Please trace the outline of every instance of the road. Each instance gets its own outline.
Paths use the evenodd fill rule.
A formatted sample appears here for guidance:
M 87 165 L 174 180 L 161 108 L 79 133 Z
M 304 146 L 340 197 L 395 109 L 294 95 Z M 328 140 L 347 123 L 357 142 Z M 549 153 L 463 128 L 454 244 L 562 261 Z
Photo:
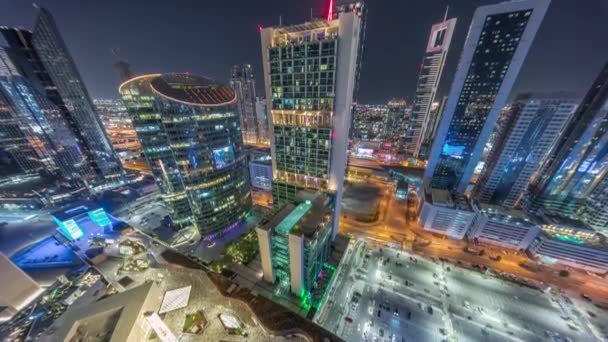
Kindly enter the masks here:
M 418 254 L 438 258 L 445 258 L 455 262 L 459 261 L 468 265 L 478 265 L 487 267 L 498 272 L 509 274 L 521 279 L 531 280 L 540 286 L 550 286 L 562 288 L 577 296 L 584 293 L 600 302 L 607 302 L 608 294 L 608 279 L 600 278 L 575 269 L 569 269 L 569 276 L 566 278 L 559 276 L 559 271 L 565 268 L 559 265 L 552 266 L 540 264 L 530 259 L 524 254 L 489 246 L 472 246 L 478 250 L 485 249 L 485 257 L 463 251 L 469 244 L 466 240 L 459 241 L 447 239 L 446 237 L 431 233 L 422 229 L 417 221 L 406 219 L 405 211 L 410 210 L 406 201 L 400 201 L 395 198 L 391 190 L 391 184 L 377 179 L 371 179 L 374 185 L 383 187 L 384 196 L 381 201 L 380 208 L 381 212 L 377 221 L 372 223 L 363 223 L 343 216 L 340 221 L 340 232 L 380 243 L 390 243 Z M 491 260 L 490 256 L 501 255 L 500 262 Z
M 144 159 L 139 159 L 137 160 L 126 160 L 122 162 L 123 167 L 126 169 L 137 171 L 143 174 L 150 175 L 152 174 L 147 163 Z
M 258 190 L 252 190 L 251 195 L 252 193 L 252 200 L 253 204 L 267 208 L 272 208 L 273 205 L 272 196 L 271 192 Z

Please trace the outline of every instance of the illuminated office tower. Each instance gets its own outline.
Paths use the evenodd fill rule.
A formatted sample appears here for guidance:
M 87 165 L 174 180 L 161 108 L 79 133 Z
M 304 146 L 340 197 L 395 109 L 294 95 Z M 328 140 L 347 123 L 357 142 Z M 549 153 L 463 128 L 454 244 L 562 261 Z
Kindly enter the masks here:
M 269 27 L 261 30 L 261 39 L 266 97 L 272 124 L 270 134 L 273 171 L 273 203 L 277 205 L 294 202 L 297 191 L 308 188 L 325 191 L 334 195 L 335 217 L 339 217 L 340 206 L 347 159 L 347 152 L 353 94 L 356 87 L 364 10 L 363 3 L 344 5 L 335 12 L 330 8 L 328 19 L 318 19 L 297 25 Z M 334 235 L 337 231 L 338 219 L 334 219 Z
M 45 169 L 50 169 L 54 168 L 54 164 L 50 163 L 45 163 L 45 155 L 49 155 L 46 145 L 28 124 L 28 120 L 31 116 L 21 98 L 16 94 L 17 90 L 17 85 L 13 82 L 13 78 L 18 76 L 17 71 L 9 60 L 4 50 L 0 49 L 0 149 L 9 154 L 24 173 L 34 173 L 39 172 Z
M 257 118 L 258 128 L 258 144 L 268 146 L 270 145 L 269 136 L 269 122 L 267 106 L 266 100 L 263 98 L 257 98 L 255 105 L 255 110 Z
M 515 207 L 526 188 L 533 174 L 538 170 L 539 166 L 551 149 L 565 125 L 576 108 L 576 102 L 562 95 L 557 94 L 553 96 L 549 95 L 543 97 L 537 96 L 517 101 L 512 105 L 506 119 L 499 125 L 494 143 L 486 160 L 484 168 L 474 190 L 474 197 L 481 203 L 500 205 L 507 208 Z
M 495 125 L 499 112 L 505 103 L 548 7 L 550 0 L 524 0 L 481 6 L 475 11 L 459 63 L 428 162 L 424 178 L 425 186 L 464 193 L 486 143 Z
M 244 219 L 251 207 L 248 166 L 243 145 L 236 105 L 236 94 L 229 86 L 203 77 L 172 73 L 139 76 L 125 82 L 118 89 L 127 108 L 147 161 L 168 206 L 173 223 L 181 228 L 194 227 L 204 236 L 213 236 L 233 227 Z
M 21 75 L 9 56 L 10 50 L 0 47 L 0 109 L 2 113 L 0 121 L 0 148 L 11 154 L 13 158 L 23 171 L 27 173 L 57 173 L 65 179 L 74 179 L 80 177 L 78 165 L 82 161 L 77 141 L 61 118 L 59 109 L 44 96 L 39 93 L 26 78 Z
M 577 212 L 584 211 L 580 218 L 590 223 L 596 228 L 606 227 L 606 220 L 599 217 L 607 210 L 600 204 L 605 202 L 606 183 L 605 179 L 608 168 L 608 62 L 604 67 L 579 105 L 577 110 L 529 187 L 523 203 L 524 208 L 531 213 L 540 214 L 544 212 L 554 212 L 564 215 L 578 217 Z
M 258 118 L 256 114 L 256 99 L 255 84 L 252 67 L 247 63 L 242 65 L 234 65 L 231 70 L 231 85 L 236 93 L 237 99 L 237 105 L 240 122 L 240 126 L 242 131 L 243 141 L 246 144 L 258 144 L 259 140 L 259 131 Z
M 79 140 L 81 149 L 92 171 L 90 174 L 83 174 L 83 180 L 93 191 L 100 191 L 124 183 L 124 172 L 102 124 L 99 116 L 86 89 L 75 64 L 60 34 L 52 15 L 45 8 L 40 8 L 34 29 L 29 41 L 21 41 L 22 44 L 26 44 L 35 51 L 35 67 L 44 69 L 45 76 L 48 76 L 49 80 L 41 80 L 51 94 L 47 95 L 61 110 L 70 128 Z
M 433 103 L 431 107 L 431 113 L 430 115 L 431 119 L 426 127 L 423 143 L 420 151 L 419 158 L 427 159 L 434 140 L 443 111 L 447 102 L 447 96 L 443 96 L 440 101 Z
M 441 77 L 442 71 L 445 64 L 456 22 L 456 17 L 436 24 L 431 27 L 431 33 L 426 48 L 425 55 L 421 63 L 413 106 L 406 134 L 405 143 L 405 151 L 407 155 L 416 158 L 426 158 L 426 151 L 422 150 L 424 141 L 427 134 L 427 130 L 432 130 L 438 115 L 432 116 L 432 104 L 434 100 Z

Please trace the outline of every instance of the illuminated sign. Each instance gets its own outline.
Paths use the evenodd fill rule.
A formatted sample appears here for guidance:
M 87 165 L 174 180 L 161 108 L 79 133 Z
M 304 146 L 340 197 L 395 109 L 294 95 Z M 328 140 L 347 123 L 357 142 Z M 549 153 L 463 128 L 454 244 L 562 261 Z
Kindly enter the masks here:
M 53 217 L 54 221 L 56 222 L 59 227 L 60 232 L 68 239 L 72 241 L 76 240 L 80 238 L 84 235 L 83 231 L 79 228 L 74 219 L 70 219 L 63 222 L 59 221 L 57 218 Z
M 213 154 L 216 168 L 219 169 L 224 167 L 233 162 L 234 162 L 235 158 L 234 152 L 232 146 L 227 146 L 217 149 L 213 149 Z
M 447 155 L 453 157 L 461 158 L 464 152 L 465 147 L 461 145 L 457 145 L 453 146 L 446 143 L 443 147 L 442 152 L 442 154 Z
M 433 25 L 431 29 L 431 32 L 427 46 L 426 52 L 429 53 L 437 52 L 448 48 L 454 30 L 456 19 L 454 18 L 449 20 Z
M 92 211 L 89 211 L 88 214 L 92 221 L 98 225 L 99 226 L 103 227 L 107 225 L 110 225 L 111 223 L 110 219 L 107 214 L 103 208 L 99 208 Z
M 366 158 L 373 158 L 373 154 L 374 150 L 373 149 L 365 148 L 358 148 L 357 151 L 357 157 Z

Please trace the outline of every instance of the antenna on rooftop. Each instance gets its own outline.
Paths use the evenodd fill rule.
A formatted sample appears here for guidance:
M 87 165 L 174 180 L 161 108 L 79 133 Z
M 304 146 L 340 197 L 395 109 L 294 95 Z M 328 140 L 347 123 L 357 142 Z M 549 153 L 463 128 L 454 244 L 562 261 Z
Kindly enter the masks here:
M 444 13 L 444 18 L 443 22 L 445 22 L 447 19 L 449 9 L 449 5 L 447 5 L 446 8 L 445 15 Z

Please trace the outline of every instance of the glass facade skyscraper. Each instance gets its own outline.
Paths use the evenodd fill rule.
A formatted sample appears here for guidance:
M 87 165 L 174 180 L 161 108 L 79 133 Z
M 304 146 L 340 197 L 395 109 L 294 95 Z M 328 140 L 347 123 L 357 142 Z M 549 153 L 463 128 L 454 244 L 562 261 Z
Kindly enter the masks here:
M 531 183 L 523 205 L 530 213 L 541 214 L 548 211 L 583 219 L 592 224 L 597 229 L 601 228 L 605 229 L 608 224 L 608 219 L 598 219 L 606 209 L 600 205 L 605 201 L 606 183 L 605 179 L 608 171 L 608 62 L 603 68 L 579 106 L 573 117 L 542 166 L 541 170 Z
M 549 0 L 525 0 L 478 7 L 475 11 L 445 109 L 442 116 L 424 177 L 425 184 L 438 188 L 464 193 L 486 143 L 493 129 L 500 111 L 504 105 L 523 62 L 549 5 Z
M 497 133 L 474 191 L 474 197 L 482 203 L 501 205 L 507 208 L 513 208 L 518 203 L 530 180 L 554 144 L 565 125 L 576 108 L 576 102 L 562 94 L 538 96 L 526 99 L 521 98 L 512 105 L 507 115 L 498 128 Z
M 424 57 L 420 67 L 415 97 L 406 133 L 405 142 L 405 152 L 410 156 L 417 158 L 425 159 L 427 152 L 423 145 L 428 134 L 430 135 L 438 115 L 431 118 L 432 106 L 441 77 L 449 49 L 452 37 L 456 24 L 456 19 L 453 18 L 436 24 L 432 26 Z
M 82 174 L 82 179 L 92 190 L 100 190 L 124 183 L 124 173 L 120 161 L 116 155 L 86 88 L 62 38 L 51 14 L 45 8 L 40 8 L 38 16 L 30 43 L 36 53 L 38 68 L 43 67 L 45 72 L 49 79 L 45 81 L 49 87 L 51 83 L 54 87 L 53 94 L 50 99 L 56 101 L 56 105 L 60 107 L 67 123 L 78 139 L 83 153 L 92 172 Z
M 351 123 L 351 108 L 357 73 L 358 54 L 362 32 L 363 6 L 352 5 L 346 10 L 339 10 L 334 17 L 291 26 L 268 27 L 261 31 L 262 49 L 267 103 L 272 124 L 270 132 L 273 169 L 273 203 L 277 205 L 294 202 L 296 191 L 307 188 L 335 193 L 335 203 L 340 203 L 347 159 L 348 136 Z M 334 233 L 338 230 L 336 219 Z M 339 204 L 336 210 L 339 217 Z
M 35 52 L 29 44 L 31 40 L 31 33 L 23 30 L 4 28 L 0 29 L 10 46 L 5 48 L 0 48 L 0 78 L 2 78 L 0 90 L 3 93 L 5 108 L 12 119 L 3 121 L 3 130 L 9 135 L 16 134 L 25 136 L 28 144 L 12 144 L 6 140 L 1 144 L 8 149 L 25 172 L 37 172 L 56 173 L 63 178 L 77 184 L 87 169 L 87 165 L 82 154 L 77 138 L 68 126 L 60 108 L 54 103 L 53 98 L 61 103 L 61 97 L 49 93 L 56 91 L 40 63 Z M 9 129 L 11 120 L 19 123 L 20 134 L 14 129 Z
M 63 126 L 61 121 L 52 120 L 57 109 L 35 90 L 20 74 L 4 49 L 0 47 L 0 100 L 3 112 L 0 131 L 0 148 L 11 154 L 24 173 L 36 172 L 59 173 L 66 178 L 71 177 L 70 162 L 65 158 L 69 157 L 68 151 L 77 148 L 75 140 Z
M 236 105 L 236 93 L 228 86 L 202 77 L 185 74 L 154 74 L 136 77 L 122 84 L 119 89 L 130 116 L 147 161 L 166 202 L 170 210 L 172 220 L 179 228 L 196 227 L 202 235 L 212 236 L 232 227 L 244 219 L 251 207 L 248 167 L 243 145 Z
M 258 120 L 256 113 L 256 97 L 255 84 L 252 67 L 247 63 L 242 65 L 234 65 L 231 70 L 231 85 L 235 91 L 237 96 L 237 106 L 244 144 L 258 144 L 260 141 L 260 136 Z

